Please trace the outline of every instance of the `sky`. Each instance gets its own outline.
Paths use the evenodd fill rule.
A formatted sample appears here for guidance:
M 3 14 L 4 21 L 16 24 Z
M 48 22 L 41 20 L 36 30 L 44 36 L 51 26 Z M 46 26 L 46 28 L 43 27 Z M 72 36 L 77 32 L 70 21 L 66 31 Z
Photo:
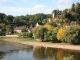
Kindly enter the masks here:
M 23 15 L 32 14 L 42 13 L 47 14 L 51 14 L 53 10 L 57 9 L 62 10 L 63 10 L 67 8 L 69 9 L 73 3 L 75 3 L 80 2 L 80 0 L 0 0 L 0 13 L 3 13 L 7 15 L 19 16 Z

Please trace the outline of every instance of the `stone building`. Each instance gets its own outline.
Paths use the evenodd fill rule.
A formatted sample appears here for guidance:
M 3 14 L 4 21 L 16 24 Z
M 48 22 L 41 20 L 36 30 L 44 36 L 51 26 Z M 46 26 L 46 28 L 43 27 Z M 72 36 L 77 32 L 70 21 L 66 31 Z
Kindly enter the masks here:
M 54 10 L 52 14 L 54 20 L 56 18 L 59 19 L 61 17 L 62 11 L 56 10 Z

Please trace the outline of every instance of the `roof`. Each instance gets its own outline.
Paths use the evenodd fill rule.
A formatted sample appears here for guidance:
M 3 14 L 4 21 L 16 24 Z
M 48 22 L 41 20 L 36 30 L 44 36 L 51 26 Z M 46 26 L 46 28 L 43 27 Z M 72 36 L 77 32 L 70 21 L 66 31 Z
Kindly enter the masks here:
M 18 26 L 20 27 L 15 27 L 14 30 L 19 30 L 26 29 L 26 26 Z

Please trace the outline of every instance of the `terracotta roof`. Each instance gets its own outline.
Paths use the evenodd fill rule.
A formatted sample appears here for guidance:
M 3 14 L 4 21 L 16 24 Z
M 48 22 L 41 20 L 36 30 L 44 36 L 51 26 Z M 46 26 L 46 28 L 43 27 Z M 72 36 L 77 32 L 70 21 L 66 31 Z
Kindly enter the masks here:
M 26 26 L 18 26 L 20 27 L 15 27 L 14 30 L 19 30 L 26 29 Z

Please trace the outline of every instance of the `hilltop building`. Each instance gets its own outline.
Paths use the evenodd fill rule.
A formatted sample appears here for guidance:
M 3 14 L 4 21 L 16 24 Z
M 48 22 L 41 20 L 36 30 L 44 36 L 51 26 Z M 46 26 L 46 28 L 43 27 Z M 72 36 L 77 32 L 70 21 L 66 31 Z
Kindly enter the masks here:
M 55 10 L 54 10 L 52 14 L 53 19 L 60 19 L 62 12 L 63 11 Z

